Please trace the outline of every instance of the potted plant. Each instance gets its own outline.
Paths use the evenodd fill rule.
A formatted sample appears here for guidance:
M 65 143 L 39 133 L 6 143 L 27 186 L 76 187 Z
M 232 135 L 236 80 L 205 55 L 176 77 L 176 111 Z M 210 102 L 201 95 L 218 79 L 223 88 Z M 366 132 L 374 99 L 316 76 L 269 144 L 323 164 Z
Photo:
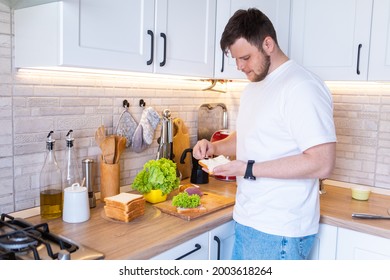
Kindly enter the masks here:
M 155 203 L 167 200 L 166 199 L 168 194 L 179 187 L 180 181 L 176 174 L 176 163 L 169 159 L 161 158 L 157 160 L 150 160 L 144 164 L 143 168 L 136 176 L 132 185 L 132 188 L 144 195 L 145 200 L 151 203 Z

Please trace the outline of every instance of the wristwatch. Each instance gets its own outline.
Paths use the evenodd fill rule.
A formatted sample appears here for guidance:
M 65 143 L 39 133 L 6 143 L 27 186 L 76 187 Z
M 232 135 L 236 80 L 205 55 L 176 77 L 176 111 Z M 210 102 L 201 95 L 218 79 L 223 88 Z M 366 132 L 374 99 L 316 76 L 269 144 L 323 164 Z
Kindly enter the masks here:
M 256 180 L 256 178 L 253 174 L 253 164 L 256 162 L 253 160 L 249 160 L 247 164 L 246 173 L 245 171 L 244 179 L 255 180 Z

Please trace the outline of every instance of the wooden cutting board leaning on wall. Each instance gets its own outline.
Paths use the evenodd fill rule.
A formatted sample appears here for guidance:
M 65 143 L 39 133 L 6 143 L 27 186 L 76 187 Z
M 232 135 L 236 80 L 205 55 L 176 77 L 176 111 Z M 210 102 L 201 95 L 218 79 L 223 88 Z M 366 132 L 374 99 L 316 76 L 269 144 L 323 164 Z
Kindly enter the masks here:
M 190 148 L 190 139 L 188 129 L 185 124 L 183 120 L 179 118 L 175 118 L 173 121 L 173 148 L 174 160 L 178 168 L 182 175 L 182 179 L 190 177 L 192 165 L 192 159 L 190 153 L 188 153 L 185 159 L 185 163 L 183 164 L 180 163 L 180 159 L 182 154 L 185 149 Z

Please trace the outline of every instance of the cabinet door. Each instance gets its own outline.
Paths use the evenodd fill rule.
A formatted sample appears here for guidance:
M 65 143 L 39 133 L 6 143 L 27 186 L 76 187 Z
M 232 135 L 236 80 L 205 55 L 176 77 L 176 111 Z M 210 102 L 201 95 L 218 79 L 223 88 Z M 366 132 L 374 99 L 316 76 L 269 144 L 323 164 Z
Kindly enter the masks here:
M 214 53 L 215 23 L 215 18 L 216 0 L 160 0 L 156 2 L 156 43 L 157 55 L 155 63 L 155 73 L 172 74 L 191 76 L 212 77 L 213 73 Z
M 209 251 L 208 236 L 208 231 L 190 240 L 179 245 L 160 254 L 150 259 L 153 260 L 175 260 L 179 259 L 190 260 L 207 260 Z
M 354 231 L 349 229 L 339 228 L 338 232 L 337 249 L 337 259 L 350 260 L 390 260 L 390 239 L 385 238 L 376 236 L 369 234 Z
M 320 76 L 323 80 L 366 80 L 368 71 L 368 63 L 372 5 L 372 0 L 292 0 L 291 29 L 291 41 L 290 45 L 291 49 L 290 57 L 307 68 Z
M 239 9 L 247 9 L 251 7 L 257 8 L 266 14 L 272 22 L 276 30 L 277 34 L 278 42 L 282 50 L 288 55 L 289 49 L 289 30 L 290 8 L 290 0 L 275 0 L 271 1 L 265 0 L 218 0 L 217 5 L 217 16 L 215 44 L 215 67 L 214 74 L 215 78 L 242 79 L 246 79 L 246 76 L 242 72 L 237 70 L 235 60 L 230 57 L 226 57 L 223 53 L 220 47 L 220 42 L 221 36 L 226 25 L 231 16 Z
M 151 33 L 154 29 L 154 0 L 116 0 L 114 5 L 112 1 L 104 0 L 69 0 L 30 7 L 25 9 L 15 10 L 15 67 L 34 67 L 59 66 L 122 70 L 148 72 L 153 72 L 153 65 L 147 62 L 151 59 L 153 48 L 153 37 Z
M 313 245 L 313 248 L 310 254 L 309 259 L 314 260 L 334 260 L 336 257 L 337 234 L 337 227 L 324 224 L 320 224 L 319 231 L 316 237 L 316 239 Z
M 234 242 L 234 232 L 235 234 L 234 226 L 235 224 L 233 220 L 229 222 L 224 224 L 214 229 L 209 232 L 209 242 L 210 254 L 209 258 L 212 260 L 230 260 L 232 255 L 232 251 Z
M 63 56 L 60 65 L 72 66 L 76 66 L 80 65 L 84 67 L 148 72 L 152 72 L 152 66 L 147 63 L 151 58 L 152 46 L 152 35 L 147 33 L 154 30 L 154 0 L 115 0 L 115 5 L 112 1 L 104 0 L 71 0 L 69 1 L 64 1 L 63 14 Z
M 373 13 L 371 36 L 370 58 L 369 71 L 369 75 L 367 79 L 377 81 L 390 81 L 390 1 L 386 0 L 374 0 Z

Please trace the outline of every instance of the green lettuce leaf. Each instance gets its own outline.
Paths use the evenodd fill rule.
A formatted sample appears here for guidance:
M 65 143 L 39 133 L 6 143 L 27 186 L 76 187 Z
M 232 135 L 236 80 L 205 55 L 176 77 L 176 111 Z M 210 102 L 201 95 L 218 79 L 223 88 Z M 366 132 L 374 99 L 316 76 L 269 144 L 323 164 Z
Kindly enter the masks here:
M 150 192 L 152 190 L 160 189 L 162 191 L 163 195 L 168 194 L 173 190 L 179 187 L 180 179 L 176 175 L 176 164 L 171 160 L 164 158 L 156 160 L 150 160 L 144 164 L 143 170 L 140 171 L 136 176 L 132 185 L 132 188 L 138 191 L 143 194 Z

